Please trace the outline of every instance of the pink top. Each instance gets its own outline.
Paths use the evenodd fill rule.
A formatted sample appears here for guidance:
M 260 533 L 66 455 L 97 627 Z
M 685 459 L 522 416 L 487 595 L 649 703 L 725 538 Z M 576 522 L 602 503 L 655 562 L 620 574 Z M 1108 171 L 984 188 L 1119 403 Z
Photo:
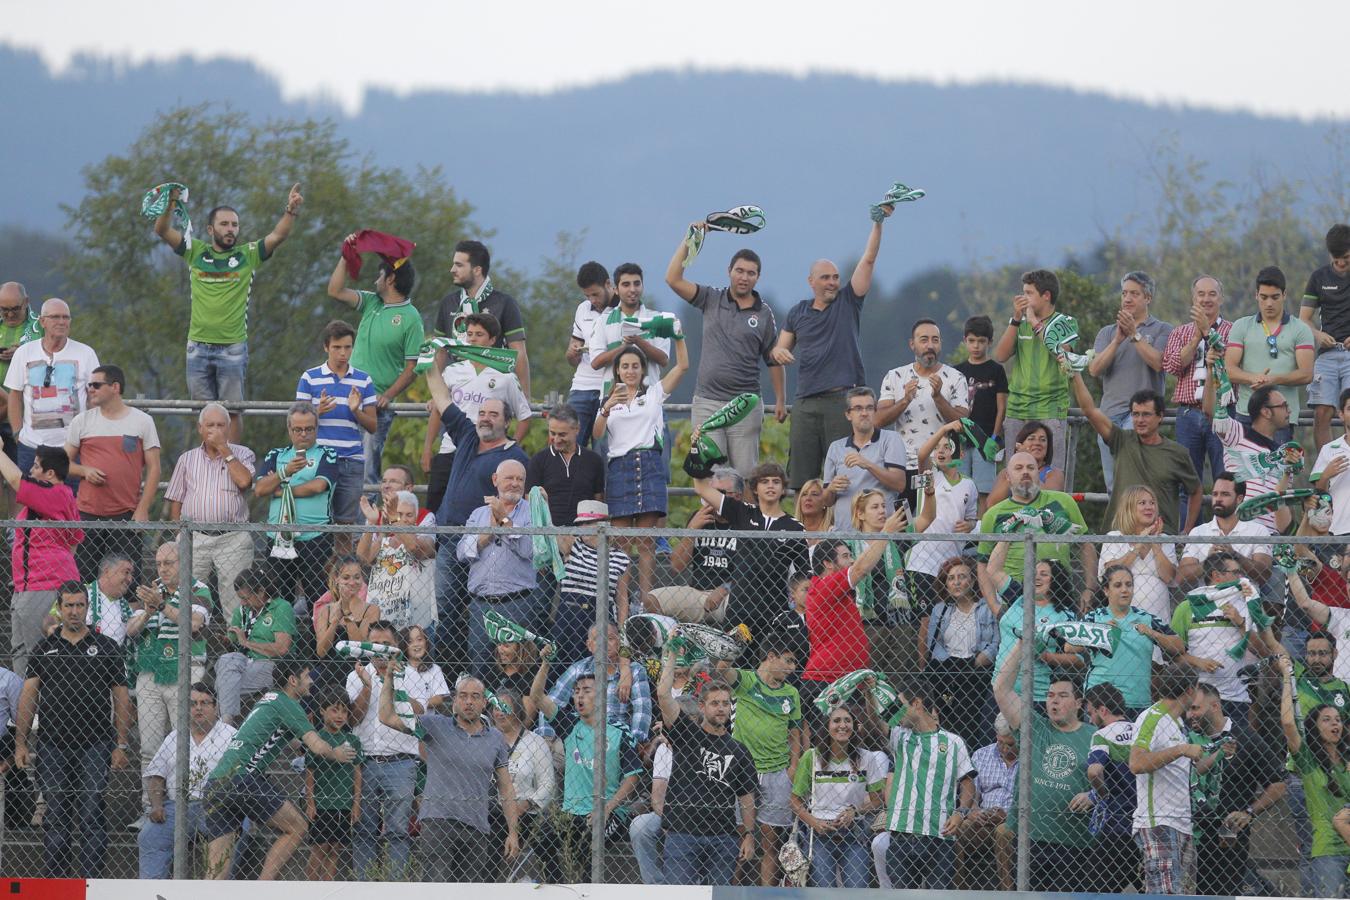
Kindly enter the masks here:
M 12 553 L 12 568 L 15 591 L 35 591 L 54 590 L 67 580 L 79 580 L 79 573 L 74 561 L 73 548 L 85 537 L 82 529 L 56 528 L 17 528 Z M 80 516 L 72 490 L 64 484 L 47 485 L 25 477 L 21 480 L 17 493 L 17 500 L 22 507 L 17 518 L 24 520 L 80 521 Z

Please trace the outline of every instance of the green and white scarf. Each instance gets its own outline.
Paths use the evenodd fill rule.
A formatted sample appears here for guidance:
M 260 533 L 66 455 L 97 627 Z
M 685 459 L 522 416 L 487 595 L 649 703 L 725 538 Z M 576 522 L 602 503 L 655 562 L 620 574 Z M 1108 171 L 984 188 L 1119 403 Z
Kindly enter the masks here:
M 1048 629 L 1050 633 L 1067 643 L 1099 651 L 1111 657 L 1120 641 L 1120 628 L 1110 623 L 1083 621 L 1054 622 Z
M 683 267 L 687 268 L 695 259 L 702 247 L 708 230 L 721 231 L 738 234 L 751 234 L 759 231 L 767 224 L 764 212 L 760 207 L 752 205 L 740 205 L 723 212 L 715 212 L 707 215 L 703 223 L 690 226 L 685 238 L 686 252 Z
M 462 336 L 467 328 L 464 317 L 471 314 L 476 314 L 482 311 L 482 305 L 493 292 L 494 288 L 491 279 L 487 277 L 476 293 L 470 296 L 465 288 L 460 290 L 460 314 L 456 316 L 453 322 L 453 329 L 457 336 Z
M 879 597 L 875 578 L 876 568 L 855 586 L 855 601 L 863 620 L 868 621 L 886 618 L 887 610 L 900 611 L 907 615 L 911 612 L 910 598 L 905 580 L 905 569 L 902 549 L 896 542 L 887 541 L 880 566 L 887 586 L 885 595 Z M 866 542 L 851 539 L 848 543 L 855 559 L 865 551 Z
M 558 541 L 553 535 L 532 535 L 534 565 L 537 570 L 550 569 L 557 581 L 561 582 L 566 572 L 565 564 L 558 547 Z M 553 524 L 548 502 L 539 486 L 535 486 L 529 491 L 528 500 L 531 526 L 541 528 L 551 528 Z
M 398 647 L 376 642 L 343 640 L 334 645 L 334 653 L 341 657 L 355 660 L 381 658 L 393 662 L 403 660 L 403 655 Z M 407 728 L 420 740 L 426 735 L 418 720 L 406 689 L 405 671 L 401 667 L 393 676 L 394 711 Z M 387 668 L 386 678 L 389 672 Z
M 490 642 L 494 644 L 503 644 L 532 642 L 541 647 L 551 642 L 548 639 L 536 634 L 494 610 L 489 609 L 484 612 L 483 617 L 484 628 Z
M 923 189 L 912 189 L 900 182 L 895 182 L 879 202 L 872 205 L 869 210 L 870 217 L 873 222 L 880 223 L 886 218 L 884 207 L 889 206 L 894 207 L 900 203 L 917 201 L 927 195 Z
M 179 198 L 174 204 L 171 219 L 171 226 L 182 233 L 190 243 L 192 226 L 186 202 L 189 198 L 189 189 L 181 183 L 165 183 L 148 190 L 141 201 L 141 212 L 144 217 L 153 220 L 164 214 L 170 203 L 170 192 L 176 188 L 180 191 Z
M 280 487 L 280 503 L 276 524 L 286 526 L 294 525 L 296 520 L 296 511 L 294 495 L 289 479 L 282 479 Z M 275 532 L 274 544 L 270 552 L 271 558 L 288 559 L 296 559 L 298 555 L 294 545 L 295 531 L 284 529 Z
M 482 347 L 462 343 L 456 338 L 436 336 L 424 341 L 419 350 L 419 354 L 414 371 L 419 374 L 424 373 L 434 365 L 435 356 L 438 350 L 446 349 L 451 357 L 469 361 L 504 374 L 514 372 L 519 353 L 512 348 Z

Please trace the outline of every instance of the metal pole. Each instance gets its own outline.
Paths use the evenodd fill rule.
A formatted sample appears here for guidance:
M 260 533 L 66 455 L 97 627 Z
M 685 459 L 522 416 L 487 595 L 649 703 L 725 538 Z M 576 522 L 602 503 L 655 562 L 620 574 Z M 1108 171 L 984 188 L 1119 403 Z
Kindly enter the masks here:
M 1031 764 L 1033 756 L 1032 719 L 1034 712 L 1035 618 L 1035 591 L 1036 547 L 1034 534 L 1026 533 L 1024 537 L 1022 652 L 1020 660 L 1021 668 L 1022 723 L 1019 738 L 1017 849 L 1017 890 L 1025 892 L 1030 890 Z
M 1072 493 L 1075 480 L 1076 462 L 1076 452 L 1078 440 L 1078 428 L 1076 423 L 1068 422 L 1066 426 L 1066 443 L 1064 463 L 1065 483 L 1064 491 Z
M 598 726 L 595 731 L 595 744 L 593 770 L 593 810 L 602 813 L 606 803 L 606 756 L 608 661 L 608 585 L 609 541 L 608 526 L 600 525 L 597 547 L 597 581 L 595 599 L 595 627 L 596 631 L 595 672 L 595 704 Z M 598 884 L 604 883 L 604 841 L 605 823 L 603 815 L 597 815 L 592 818 L 591 833 L 591 883 Z
M 180 525 L 178 538 L 179 560 L 178 572 L 179 618 L 178 642 L 176 758 L 177 784 L 172 786 L 175 811 L 174 836 L 174 877 L 178 879 L 190 878 L 189 842 L 190 718 L 192 622 L 193 589 L 192 564 L 192 535 L 189 521 L 183 520 Z

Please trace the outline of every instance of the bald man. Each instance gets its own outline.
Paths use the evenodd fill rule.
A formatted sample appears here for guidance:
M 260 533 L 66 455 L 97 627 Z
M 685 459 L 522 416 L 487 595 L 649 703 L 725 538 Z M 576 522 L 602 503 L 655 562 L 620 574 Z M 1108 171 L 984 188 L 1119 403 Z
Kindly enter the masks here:
M 800 360 L 790 431 L 789 482 L 794 491 L 806 482 L 820 477 L 829 445 L 849 434 L 850 426 L 843 414 L 845 394 L 851 388 L 867 384 L 858 340 L 863 302 L 870 287 L 882 233 L 882 222 L 872 224 L 864 251 L 847 285 L 842 285 L 838 266 L 824 258 L 813 262 L 806 280 L 813 296 L 791 308 L 771 355 L 773 362 L 784 367 Z M 888 217 L 893 206 L 880 207 Z
M 459 538 L 456 554 L 459 561 L 468 565 L 469 623 L 469 665 L 480 674 L 488 667 L 491 646 L 483 626 L 483 614 L 490 609 L 532 630 L 542 630 L 542 611 L 538 596 L 531 535 L 509 533 L 510 529 L 530 525 L 529 504 L 524 500 L 526 467 L 516 459 L 505 459 L 498 464 L 492 476 L 495 495 L 484 497 L 484 504 L 473 511 L 465 525 L 469 528 L 505 528 L 507 533 L 468 533 Z
M 43 446 L 64 447 L 67 442 L 67 429 L 73 419 L 86 408 L 86 385 L 93 371 L 100 363 L 95 351 L 87 345 L 69 338 L 71 327 L 71 311 L 65 301 L 54 297 L 43 303 L 38 321 L 44 332 L 41 339 L 22 344 L 13 352 L 3 385 L 8 392 L 8 422 L 18 441 L 18 465 L 25 473 L 31 468 L 37 448 Z
M 14 353 L 21 345 L 40 338 L 44 332 L 39 319 L 31 308 L 25 286 L 17 281 L 0 284 L 0 384 L 2 384 Z M 13 460 L 17 460 L 17 446 L 7 418 L 0 422 L 0 438 L 3 442 L 4 452 Z

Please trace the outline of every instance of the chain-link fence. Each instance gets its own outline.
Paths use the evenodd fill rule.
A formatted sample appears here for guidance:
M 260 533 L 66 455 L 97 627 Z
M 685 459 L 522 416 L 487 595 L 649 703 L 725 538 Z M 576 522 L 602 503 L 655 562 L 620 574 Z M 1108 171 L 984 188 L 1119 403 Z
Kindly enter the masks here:
M 1350 858 L 1343 730 L 1350 648 L 1338 656 L 1335 639 L 1350 632 L 1341 544 L 1333 538 L 1003 535 L 741 531 L 708 514 L 697 529 L 351 527 L 317 526 L 277 538 L 277 527 L 81 522 L 83 541 L 67 522 L 8 523 L 18 545 L 9 601 L 13 672 L 0 677 L 18 731 L 6 742 L 0 868 L 15 875 L 752 884 L 995 890 L 1132 891 L 1337 896 Z

